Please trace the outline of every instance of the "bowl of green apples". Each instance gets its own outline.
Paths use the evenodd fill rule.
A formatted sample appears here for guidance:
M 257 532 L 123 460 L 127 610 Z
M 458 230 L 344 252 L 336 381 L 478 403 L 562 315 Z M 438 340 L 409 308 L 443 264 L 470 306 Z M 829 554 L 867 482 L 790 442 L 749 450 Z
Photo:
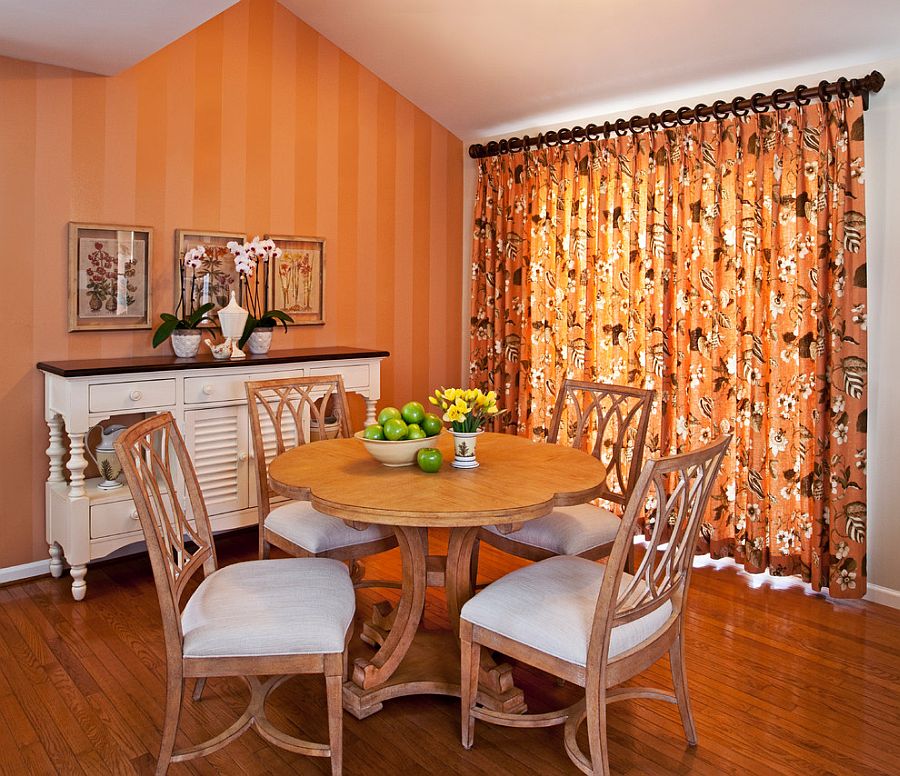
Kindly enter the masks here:
M 373 458 L 388 467 L 410 466 L 416 463 L 418 450 L 433 447 L 444 426 L 439 416 L 427 412 L 421 403 L 413 401 L 405 404 L 400 409 L 391 406 L 383 408 L 377 416 L 377 422 L 356 433 L 355 437 L 360 440 L 367 451 Z

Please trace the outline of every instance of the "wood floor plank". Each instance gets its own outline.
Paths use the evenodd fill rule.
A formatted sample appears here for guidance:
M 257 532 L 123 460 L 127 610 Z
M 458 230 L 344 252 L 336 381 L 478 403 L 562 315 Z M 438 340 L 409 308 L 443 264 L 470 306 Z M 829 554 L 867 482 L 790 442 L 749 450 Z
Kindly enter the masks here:
M 675 707 L 644 700 L 611 705 L 609 712 L 609 756 L 613 773 L 649 776 L 676 774 L 760 776 L 798 774 L 900 774 L 900 613 L 868 602 L 837 602 L 799 588 L 777 589 L 729 568 L 709 567 L 695 569 L 686 622 L 686 662 L 700 745 L 688 748 Z M 146 556 L 136 556 L 91 566 L 87 601 L 72 601 L 68 581 L 45 578 L 0 588 L 0 772 L 14 774 L 152 774 L 159 745 L 165 687 L 165 659 L 156 594 Z M 528 773 L 557 776 L 577 773 L 562 749 L 562 728 L 517 730 L 477 723 L 475 748 L 467 752 L 459 745 L 459 703 L 446 697 L 410 697 L 387 702 L 383 711 L 361 722 L 345 714 L 345 772 L 350 776 L 398 774 L 497 776 Z M 171 775 L 329 774 L 328 760 L 307 758 L 274 748 L 252 732 L 210 757 L 171 767 Z M 323 741 L 328 737 L 322 677 L 299 677 L 278 690 L 269 701 L 269 717 L 288 732 Z M 241 712 L 249 694 L 239 679 L 210 680 L 201 702 L 184 701 L 179 744 L 196 743 L 222 729 Z M 535 709 L 566 706 L 581 691 L 519 665 L 514 675 Z M 218 538 L 217 547 L 222 564 L 255 557 L 256 540 L 253 532 L 240 531 Z M 479 580 L 490 581 L 525 563 L 482 547 Z M 398 578 L 400 557 L 395 549 L 366 561 L 369 577 Z M 424 615 L 427 627 L 446 627 L 446 604 L 438 591 L 429 591 Z M 667 688 L 672 685 L 665 659 L 642 675 L 641 682 Z M 359 609 L 365 614 L 377 600 L 396 600 L 397 592 L 368 589 L 359 592 Z M 436 531 L 430 543 L 435 554 L 446 548 L 446 535 Z

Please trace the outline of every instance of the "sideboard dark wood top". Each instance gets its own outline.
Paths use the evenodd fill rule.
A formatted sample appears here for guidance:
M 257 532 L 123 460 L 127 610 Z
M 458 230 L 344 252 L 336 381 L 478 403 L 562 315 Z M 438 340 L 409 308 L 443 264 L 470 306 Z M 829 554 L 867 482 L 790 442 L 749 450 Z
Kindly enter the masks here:
M 193 358 L 178 358 L 172 355 L 144 356 L 127 358 L 75 360 L 39 362 L 36 369 L 64 377 L 79 377 L 116 374 L 234 367 L 249 365 L 269 365 L 316 361 L 345 360 L 360 358 L 382 358 L 390 355 L 389 351 L 335 346 L 271 351 L 264 355 L 247 354 L 246 359 L 214 359 L 210 353 L 203 353 Z

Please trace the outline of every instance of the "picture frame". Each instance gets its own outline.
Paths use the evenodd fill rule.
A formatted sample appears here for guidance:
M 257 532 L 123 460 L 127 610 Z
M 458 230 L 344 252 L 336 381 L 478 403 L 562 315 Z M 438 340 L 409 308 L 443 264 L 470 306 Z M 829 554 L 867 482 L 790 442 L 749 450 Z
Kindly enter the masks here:
M 247 239 L 245 233 L 190 229 L 176 229 L 175 234 L 175 288 L 178 295 L 184 293 L 186 302 L 191 292 L 187 276 L 181 272 L 184 257 L 186 252 L 201 245 L 205 247 L 207 255 L 197 273 L 194 291 L 198 298 L 195 307 L 208 301 L 215 305 L 201 324 L 215 325 L 215 314 L 228 304 L 231 291 L 236 291 L 239 303 L 241 294 L 232 254 L 227 248 L 227 242 L 234 241 L 242 243 Z
M 68 331 L 135 330 L 151 328 L 151 300 L 153 240 L 153 227 L 69 222 L 68 227 Z
M 284 311 L 293 318 L 293 323 L 287 325 L 321 325 L 325 323 L 324 307 L 325 301 L 325 238 L 317 237 L 274 235 L 266 235 L 266 239 L 273 240 L 283 253 L 270 273 L 270 308 Z

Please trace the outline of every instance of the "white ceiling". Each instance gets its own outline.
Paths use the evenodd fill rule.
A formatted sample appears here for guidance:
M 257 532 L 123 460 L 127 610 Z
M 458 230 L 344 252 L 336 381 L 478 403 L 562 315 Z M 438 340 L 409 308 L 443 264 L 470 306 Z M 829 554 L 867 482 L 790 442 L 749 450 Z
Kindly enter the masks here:
M 234 4 L 238 0 L 0 0 L 0 55 L 57 65 L 105 75 L 113 75 L 135 64 Z
M 566 121 L 575 121 L 681 98 L 900 56 L 900 0 L 635 0 L 280 0 L 281 3 L 466 142 Z M 119 73 L 233 4 L 236 0 L 0 0 L 0 54 L 106 74 Z

